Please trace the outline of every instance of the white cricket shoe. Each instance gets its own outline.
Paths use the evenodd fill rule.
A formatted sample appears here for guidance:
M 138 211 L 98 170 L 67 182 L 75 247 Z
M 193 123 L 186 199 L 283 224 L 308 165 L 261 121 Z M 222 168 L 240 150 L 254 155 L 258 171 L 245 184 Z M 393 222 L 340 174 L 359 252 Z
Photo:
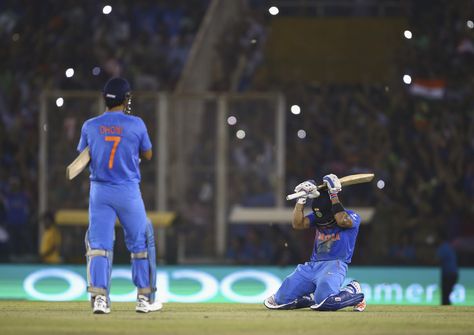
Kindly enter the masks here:
M 283 306 L 276 303 L 274 295 L 272 295 L 264 300 L 264 305 L 269 309 L 278 309 Z
M 108 314 L 110 313 L 110 309 L 108 306 L 106 297 L 103 295 L 97 295 L 94 300 L 93 309 L 93 313 L 96 314 Z
M 143 313 L 153 312 L 156 311 L 161 310 L 163 306 L 160 302 L 156 301 L 151 304 L 150 305 L 149 298 L 146 296 L 142 295 L 138 295 L 136 308 L 136 312 Z

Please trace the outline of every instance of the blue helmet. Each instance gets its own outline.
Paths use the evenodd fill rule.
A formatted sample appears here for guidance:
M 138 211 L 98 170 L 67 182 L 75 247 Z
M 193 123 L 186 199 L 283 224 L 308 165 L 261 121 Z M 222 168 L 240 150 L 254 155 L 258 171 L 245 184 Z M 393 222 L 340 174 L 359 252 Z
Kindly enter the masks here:
M 315 217 L 315 222 L 317 226 L 321 228 L 330 227 L 336 223 L 334 215 L 332 211 L 332 205 L 331 201 L 327 192 L 321 192 L 321 195 L 317 198 L 313 199 L 311 206 Z
M 115 77 L 110 79 L 105 85 L 103 90 L 103 94 L 105 101 L 106 106 L 110 108 L 126 103 L 125 100 L 130 97 L 131 87 L 127 80 L 119 77 Z

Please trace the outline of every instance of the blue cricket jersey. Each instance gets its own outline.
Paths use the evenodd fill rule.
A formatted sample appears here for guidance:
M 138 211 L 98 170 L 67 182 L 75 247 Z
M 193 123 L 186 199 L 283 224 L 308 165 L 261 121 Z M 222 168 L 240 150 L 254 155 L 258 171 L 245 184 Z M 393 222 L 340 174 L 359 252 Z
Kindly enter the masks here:
M 89 145 L 91 160 L 89 167 L 91 172 L 90 177 L 91 181 L 101 182 L 113 184 L 120 184 L 132 182 L 139 183 L 141 178 L 139 167 L 139 153 L 150 150 L 152 146 L 145 124 L 141 118 L 121 112 L 105 112 L 104 114 L 87 120 L 82 127 L 81 136 L 77 149 L 80 153 Z
M 313 251 L 311 258 L 313 262 L 317 261 L 340 260 L 350 264 L 354 250 L 361 219 L 358 214 L 350 210 L 345 211 L 351 216 L 353 223 L 353 228 L 342 228 L 337 225 L 331 228 L 325 229 L 317 229 L 315 239 Z M 315 218 L 315 213 L 311 213 L 306 216 L 310 221 L 310 226 L 316 227 Z

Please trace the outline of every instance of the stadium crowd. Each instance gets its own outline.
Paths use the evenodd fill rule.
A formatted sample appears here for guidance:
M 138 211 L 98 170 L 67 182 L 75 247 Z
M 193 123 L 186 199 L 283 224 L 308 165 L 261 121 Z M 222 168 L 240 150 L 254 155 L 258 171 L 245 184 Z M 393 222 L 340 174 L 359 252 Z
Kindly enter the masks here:
M 446 231 L 458 250 L 461 264 L 472 264 L 474 177 L 474 98 L 474 49 L 473 30 L 466 22 L 464 7 L 456 3 L 439 2 L 426 11 L 426 1 L 414 1 L 409 13 L 409 24 L 414 36 L 401 51 L 395 65 L 399 78 L 408 73 L 414 80 L 440 80 L 444 83 L 442 95 L 437 97 L 417 95 L 400 80 L 389 83 L 351 85 L 314 83 L 277 83 L 254 80 L 265 57 L 265 40 L 270 33 L 261 14 L 262 2 L 254 1 L 253 11 L 222 37 L 222 43 L 217 47 L 222 60 L 215 71 L 214 90 L 276 90 L 284 92 L 289 103 L 301 105 L 302 115 L 287 115 L 287 192 L 300 181 L 331 172 L 340 175 L 372 171 L 386 184 L 382 191 L 373 186 L 358 186 L 343 194 L 344 205 L 353 206 L 377 205 L 373 224 L 362 226 L 354 261 L 358 264 L 432 264 L 438 229 Z M 0 198 L 0 261 L 16 261 L 36 252 L 38 153 L 38 96 L 43 87 L 67 89 L 100 89 L 107 78 L 119 74 L 131 79 L 134 89 L 153 90 L 172 90 L 176 83 L 208 1 L 134 1 L 132 5 L 123 1 L 113 1 L 114 16 L 103 15 L 100 5 L 92 1 L 79 4 L 73 1 L 30 3 L 0 0 L 0 39 L 5 46 L 0 53 L 2 69 L 0 73 Z M 239 264 L 292 264 L 307 258 L 312 240 L 311 234 L 295 233 L 284 227 L 256 227 L 248 225 L 232 227 L 227 256 L 229 262 Z M 248 139 L 235 146 L 231 159 L 244 176 L 236 181 L 230 197 L 232 203 L 250 206 L 275 204 L 275 200 L 268 191 L 270 182 L 264 174 L 260 175 L 249 165 L 260 152 L 264 164 L 272 164 L 271 140 L 263 136 Z M 208 207 L 209 193 L 204 187 L 193 192 L 198 196 L 188 200 L 192 206 L 188 220 L 198 228 L 189 232 L 198 238 L 203 235 L 199 229 L 214 219 Z M 266 129 L 265 117 L 259 117 L 248 121 L 256 129 Z M 77 65 L 75 77 L 65 78 L 64 69 Z M 298 138 L 296 131 L 305 128 L 306 138 Z M 242 180 L 253 180 L 247 188 L 243 188 Z M 225 75 L 236 72 L 234 78 Z M 206 172 L 199 178 L 206 180 Z
M 133 1 L 117 0 L 111 1 L 113 16 L 103 13 L 104 4 L 94 1 L 32 1 L 2 0 L 0 4 L 0 41 L 4 47 L 0 52 L 0 145 L 1 149 L 0 184 L 0 246 L 2 260 L 34 260 L 37 249 L 38 148 L 38 104 L 40 92 L 45 88 L 56 89 L 100 90 L 107 79 L 112 76 L 122 75 L 129 78 L 135 90 L 172 90 L 184 65 L 195 34 L 210 0 L 167 0 L 158 2 L 147 0 Z M 64 71 L 71 67 L 74 71 L 73 77 L 66 77 Z

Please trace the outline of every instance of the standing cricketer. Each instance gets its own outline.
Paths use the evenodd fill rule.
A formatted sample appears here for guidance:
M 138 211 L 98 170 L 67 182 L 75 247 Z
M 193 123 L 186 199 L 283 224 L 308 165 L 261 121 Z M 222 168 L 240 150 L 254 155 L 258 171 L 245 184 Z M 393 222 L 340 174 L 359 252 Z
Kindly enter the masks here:
M 363 311 L 366 306 L 365 300 L 360 285 L 357 281 L 352 281 L 345 287 L 341 289 L 343 283 L 345 279 L 348 265 L 351 261 L 360 224 L 360 216 L 354 212 L 343 208 L 337 194 L 343 189 L 337 175 L 330 174 L 323 177 L 323 182 L 327 185 L 328 193 L 320 194 L 314 181 L 310 180 L 300 184 L 295 188 L 295 192 L 305 191 L 306 195 L 298 199 L 294 209 L 292 225 L 294 229 L 307 229 L 311 227 L 316 228 L 316 233 L 313 252 L 310 261 L 303 264 L 298 265 L 294 272 L 286 278 L 276 293 L 264 301 L 264 305 L 270 309 L 293 309 L 309 307 L 314 310 L 321 311 L 335 311 L 352 305 L 355 311 Z M 304 215 L 304 206 L 308 198 L 312 199 L 312 214 Z
M 152 156 L 152 147 L 146 127 L 141 118 L 128 114 L 131 101 L 131 89 L 129 84 L 124 78 L 112 78 L 106 84 L 103 90 L 106 110 L 102 115 L 88 120 L 83 125 L 77 151 L 82 152 L 88 145 L 90 152 L 90 186 L 89 227 L 85 237 L 86 249 L 88 287 L 94 314 L 110 314 L 110 301 L 109 297 L 114 240 L 114 227 L 117 217 L 123 227 L 126 245 L 131 254 L 132 272 L 132 279 L 137 289 L 137 298 L 136 311 L 145 313 L 162 309 L 162 303 L 155 302 L 156 280 L 156 255 L 153 228 L 147 217 L 139 186 L 141 178 L 139 168 L 140 157 L 150 160 Z

